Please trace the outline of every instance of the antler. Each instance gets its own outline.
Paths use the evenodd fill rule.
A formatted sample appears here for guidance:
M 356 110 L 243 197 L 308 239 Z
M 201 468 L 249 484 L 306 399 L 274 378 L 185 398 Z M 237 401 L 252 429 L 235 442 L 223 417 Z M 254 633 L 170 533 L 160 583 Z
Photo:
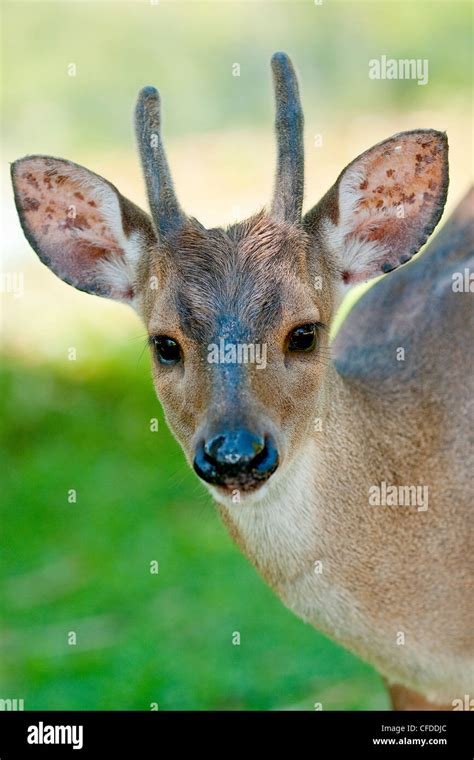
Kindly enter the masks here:
M 301 219 L 304 185 L 303 114 L 300 103 L 298 85 L 296 75 L 289 57 L 284 52 L 276 52 L 271 59 L 275 92 L 276 108 L 275 126 L 277 141 L 277 169 L 272 207 L 272 215 L 281 221 L 296 222 Z
M 161 139 L 160 128 L 161 124 L 160 99 L 158 91 L 154 87 L 148 86 L 142 89 L 139 94 L 135 114 L 135 123 L 137 139 L 148 195 L 151 212 L 158 233 L 164 236 L 182 225 L 185 219 L 176 197 Z

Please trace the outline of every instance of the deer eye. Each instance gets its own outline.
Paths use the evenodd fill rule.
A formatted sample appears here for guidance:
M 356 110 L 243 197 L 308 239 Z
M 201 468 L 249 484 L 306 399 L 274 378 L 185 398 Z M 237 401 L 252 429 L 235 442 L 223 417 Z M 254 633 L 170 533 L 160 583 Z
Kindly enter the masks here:
M 288 338 L 288 350 L 292 352 L 308 352 L 315 349 L 317 341 L 317 326 L 314 322 L 310 324 L 305 324 L 298 327 L 291 331 Z
M 182 357 L 181 349 L 178 342 L 169 336 L 150 336 L 150 342 L 154 349 L 158 360 L 161 364 L 168 365 L 178 364 Z

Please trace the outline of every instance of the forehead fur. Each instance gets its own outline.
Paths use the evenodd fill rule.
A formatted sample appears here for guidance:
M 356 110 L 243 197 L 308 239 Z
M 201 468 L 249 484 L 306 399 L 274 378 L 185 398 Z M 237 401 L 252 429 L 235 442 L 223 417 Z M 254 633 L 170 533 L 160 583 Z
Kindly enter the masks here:
M 306 275 L 307 235 L 299 228 L 274 221 L 263 212 L 246 221 L 232 226 L 225 230 L 219 228 L 207 230 L 191 219 L 168 243 L 168 262 L 170 295 L 179 318 L 181 329 L 197 341 L 219 334 L 225 337 L 226 331 L 242 339 L 255 339 L 279 319 L 291 282 Z

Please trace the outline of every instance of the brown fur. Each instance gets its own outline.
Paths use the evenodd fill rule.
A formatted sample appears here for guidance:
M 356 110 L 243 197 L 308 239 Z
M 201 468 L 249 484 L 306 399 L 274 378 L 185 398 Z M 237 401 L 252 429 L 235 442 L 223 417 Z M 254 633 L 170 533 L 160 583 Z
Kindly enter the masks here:
M 397 711 L 449 711 L 453 709 L 453 705 L 436 705 L 411 690 L 399 685 L 392 686 L 388 685 L 387 687 L 389 691 L 393 709 Z
M 191 460 L 190 443 L 223 417 L 262 415 L 272 421 L 283 449 L 293 449 L 293 436 L 300 437 L 300 418 L 295 413 L 296 399 L 309 395 L 309 389 L 317 385 L 319 374 L 326 362 L 327 330 L 321 335 L 319 368 L 305 358 L 297 360 L 299 367 L 288 386 L 286 368 L 281 354 L 288 332 L 303 320 L 329 322 L 331 311 L 331 296 L 328 288 L 323 298 L 316 299 L 316 291 L 304 281 L 308 279 L 309 240 L 303 232 L 276 222 L 261 213 L 255 217 L 228 230 L 204 230 L 192 222 L 170 241 L 165 252 L 160 249 L 152 258 L 149 273 L 158 277 L 161 285 L 159 293 L 148 292 L 144 308 L 144 318 L 150 334 L 168 334 L 177 339 L 192 359 L 187 373 L 177 385 L 173 373 L 154 363 L 154 379 L 172 427 Z M 249 365 L 238 379 L 238 398 L 226 390 L 229 384 L 235 387 L 237 380 L 233 374 L 226 383 L 221 367 L 211 367 L 206 361 L 208 345 L 232 333 L 234 340 L 267 342 L 272 375 Z M 322 261 L 318 269 L 328 277 L 328 271 Z

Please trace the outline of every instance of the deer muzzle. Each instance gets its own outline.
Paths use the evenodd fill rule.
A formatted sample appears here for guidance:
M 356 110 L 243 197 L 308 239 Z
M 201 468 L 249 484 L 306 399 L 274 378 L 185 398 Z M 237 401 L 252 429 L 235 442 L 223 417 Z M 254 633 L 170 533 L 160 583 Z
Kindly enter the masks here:
M 194 461 L 194 468 L 197 474 L 207 483 L 230 490 L 238 489 L 244 491 L 255 490 L 267 480 L 278 467 L 279 459 L 278 451 L 272 437 L 259 435 L 247 429 L 241 428 L 233 430 L 220 431 L 198 444 Z

